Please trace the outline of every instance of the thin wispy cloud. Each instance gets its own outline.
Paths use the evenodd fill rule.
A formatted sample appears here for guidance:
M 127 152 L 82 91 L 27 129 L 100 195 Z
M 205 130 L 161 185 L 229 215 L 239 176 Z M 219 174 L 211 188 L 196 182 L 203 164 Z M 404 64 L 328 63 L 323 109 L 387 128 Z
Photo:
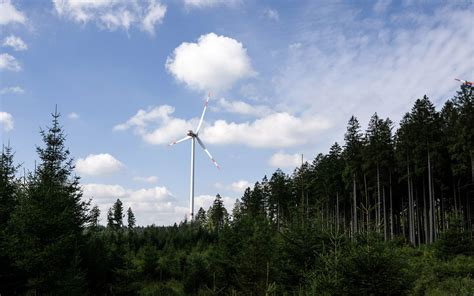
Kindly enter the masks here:
M 257 116 L 259 117 L 267 115 L 274 112 L 268 106 L 250 103 L 243 102 L 245 101 L 229 100 L 224 98 L 220 98 L 217 102 L 217 107 L 215 107 L 217 111 L 221 111 L 225 112 L 238 114 L 245 115 Z
M 266 8 L 263 12 L 264 17 L 272 21 L 278 21 L 279 19 L 279 14 L 277 10 L 275 9 L 270 8 Z
M 110 31 L 114 31 L 118 29 L 122 29 L 128 31 L 132 26 L 154 35 L 156 25 L 162 22 L 166 14 L 167 6 L 155 0 L 145 1 L 111 0 L 89 1 L 61 0 L 53 0 L 55 10 L 59 17 L 81 24 L 93 23 L 100 27 Z
M 185 7 L 188 8 L 200 8 L 200 9 L 213 7 L 220 6 L 227 6 L 231 7 L 236 5 L 242 2 L 242 0 L 184 0 Z
M 426 94 L 436 102 L 443 101 L 452 96 L 458 86 L 452 79 L 458 76 L 469 77 L 473 75 L 472 62 L 474 58 L 474 49 L 466 40 L 474 40 L 474 31 L 472 27 L 473 11 L 472 6 L 468 9 L 445 7 L 438 8 L 431 14 L 420 14 L 409 16 L 409 14 L 392 14 L 386 18 L 370 17 L 360 20 L 360 11 L 348 5 L 338 4 L 324 8 L 324 12 L 307 9 L 308 13 L 298 24 L 300 28 L 297 39 L 299 46 L 288 51 L 281 70 L 274 78 L 274 86 L 278 97 L 289 105 L 296 106 L 318 115 L 329 115 L 340 125 L 334 126 L 341 131 L 349 117 L 353 114 L 365 121 L 376 111 L 397 121 L 414 101 Z M 316 25 L 314 19 L 318 20 Z
M 10 86 L 12 87 L 7 87 L 3 88 L 0 90 L 0 94 L 13 94 L 17 95 L 25 93 L 25 90 L 22 88 L 18 86 Z

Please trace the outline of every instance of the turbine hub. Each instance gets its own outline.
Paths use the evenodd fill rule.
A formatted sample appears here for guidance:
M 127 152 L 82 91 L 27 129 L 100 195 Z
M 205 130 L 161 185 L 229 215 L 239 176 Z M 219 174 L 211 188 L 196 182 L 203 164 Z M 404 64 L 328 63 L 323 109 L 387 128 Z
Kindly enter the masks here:
M 188 130 L 188 131 L 187 135 L 193 137 L 197 136 L 196 135 L 192 130 Z

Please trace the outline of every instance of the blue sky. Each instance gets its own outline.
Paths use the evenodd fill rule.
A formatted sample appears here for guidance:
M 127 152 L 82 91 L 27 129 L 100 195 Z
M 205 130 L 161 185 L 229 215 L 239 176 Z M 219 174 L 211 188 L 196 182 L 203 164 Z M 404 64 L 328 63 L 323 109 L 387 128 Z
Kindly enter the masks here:
M 37 159 L 34 146 L 41 144 L 39 129 L 49 124 L 56 103 L 68 136 L 67 143 L 76 162 L 76 172 L 81 178 L 85 196 L 101 208 L 103 215 L 117 197 L 134 210 L 139 224 L 168 224 L 182 220 L 188 211 L 190 143 L 186 141 L 168 149 L 167 143 L 182 137 L 188 129 L 195 129 L 208 90 L 213 94 L 200 137 L 223 169 L 218 172 L 201 149 L 196 149 L 196 205 L 207 208 L 217 193 L 223 195 L 226 206 L 230 208 L 246 187 L 280 167 L 289 173 L 297 166 L 302 152 L 309 161 L 318 153 L 325 153 L 335 140 L 341 143 L 347 121 L 351 115 L 358 116 L 364 128 L 373 112 L 397 122 L 416 100 L 426 93 L 439 108 L 459 87 L 454 77 L 469 80 L 474 78 L 474 9 L 471 1 L 311 1 L 136 0 L 62 0 L 44 1 L 0 0 L 0 129 L 2 143 L 10 142 L 16 152 L 15 157 L 29 171 Z

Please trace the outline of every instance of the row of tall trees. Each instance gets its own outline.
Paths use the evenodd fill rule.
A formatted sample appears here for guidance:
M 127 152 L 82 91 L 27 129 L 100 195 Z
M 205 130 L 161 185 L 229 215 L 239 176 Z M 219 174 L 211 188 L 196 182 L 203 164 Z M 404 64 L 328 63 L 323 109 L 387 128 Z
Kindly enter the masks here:
M 263 213 L 280 229 L 293 222 L 296 213 L 301 224 L 311 218 L 318 217 L 329 227 L 341 229 L 353 238 L 358 234 L 374 231 L 381 234 L 387 240 L 400 235 L 404 236 L 414 245 L 434 243 L 439 234 L 450 228 L 450 221 L 458 217 L 466 231 L 472 231 L 474 190 L 474 102 L 473 87 L 464 84 L 455 97 L 446 103 L 439 113 L 427 96 L 417 100 L 410 112 L 405 114 L 396 131 L 390 118 L 383 119 L 376 113 L 371 117 L 367 129 L 363 132 L 357 118 L 353 116 L 349 120 L 342 147 L 336 142 L 327 154 L 318 154 L 312 163 L 305 163 L 288 176 L 278 169 L 269 180 L 265 176 L 262 181 L 256 183 L 253 189 L 248 188 L 242 198 L 242 208 L 251 213 Z

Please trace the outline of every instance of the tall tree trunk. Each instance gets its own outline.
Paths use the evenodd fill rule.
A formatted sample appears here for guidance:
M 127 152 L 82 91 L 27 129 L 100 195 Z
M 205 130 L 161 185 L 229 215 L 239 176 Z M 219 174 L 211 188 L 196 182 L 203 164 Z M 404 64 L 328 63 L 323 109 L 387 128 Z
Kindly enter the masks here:
M 433 243 L 434 229 L 434 205 L 433 188 L 431 174 L 431 164 L 430 153 L 428 150 L 428 175 L 429 197 L 429 233 L 428 237 L 429 241 L 428 242 L 429 244 Z
M 280 230 L 280 203 L 278 199 L 277 204 L 277 228 L 279 232 Z
M 357 206 L 356 189 L 356 185 L 355 174 L 353 174 L 353 231 L 354 237 L 357 232 L 358 228 L 357 227 Z
M 394 237 L 393 212 L 392 194 L 392 177 L 391 170 L 390 168 L 389 175 L 389 182 L 390 190 L 389 194 L 390 202 L 390 239 L 393 239 Z
M 414 246 L 415 244 L 414 223 L 414 216 L 413 209 L 414 211 L 413 201 L 412 182 L 410 174 L 410 171 L 409 160 L 407 156 L 407 171 L 408 197 L 409 201 L 408 210 L 408 220 L 409 235 L 410 241 Z
M 370 218 L 371 220 L 369 209 L 368 193 L 367 190 L 366 174 L 364 174 L 364 183 L 365 199 L 366 199 L 365 203 L 366 221 L 366 232 L 369 233 L 370 229 Z
M 383 217 L 383 226 L 384 238 L 386 242 L 387 240 L 387 227 L 386 210 L 386 205 L 385 190 L 385 186 L 384 186 L 382 191 L 383 193 L 382 199 Z
M 428 222 L 427 212 L 428 212 L 427 208 L 426 191 L 426 187 L 425 180 L 423 177 L 423 223 L 424 237 L 424 241 L 425 243 L 429 243 L 429 239 Z
M 380 232 L 381 214 L 381 208 L 380 210 L 381 204 L 380 183 L 380 177 L 379 164 L 377 160 L 377 205 L 376 209 L 377 213 L 376 222 L 377 232 Z
M 455 180 L 454 173 L 453 174 L 452 180 L 453 188 L 454 205 L 455 214 L 456 213 L 457 215 L 458 209 L 457 199 L 456 195 L 457 197 L 456 190 L 456 184 Z
M 336 192 L 336 226 L 337 224 L 336 229 L 337 233 L 339 230 L 339 221 L 340 223 L 339 218 L 339 199 L 338 192 Z

